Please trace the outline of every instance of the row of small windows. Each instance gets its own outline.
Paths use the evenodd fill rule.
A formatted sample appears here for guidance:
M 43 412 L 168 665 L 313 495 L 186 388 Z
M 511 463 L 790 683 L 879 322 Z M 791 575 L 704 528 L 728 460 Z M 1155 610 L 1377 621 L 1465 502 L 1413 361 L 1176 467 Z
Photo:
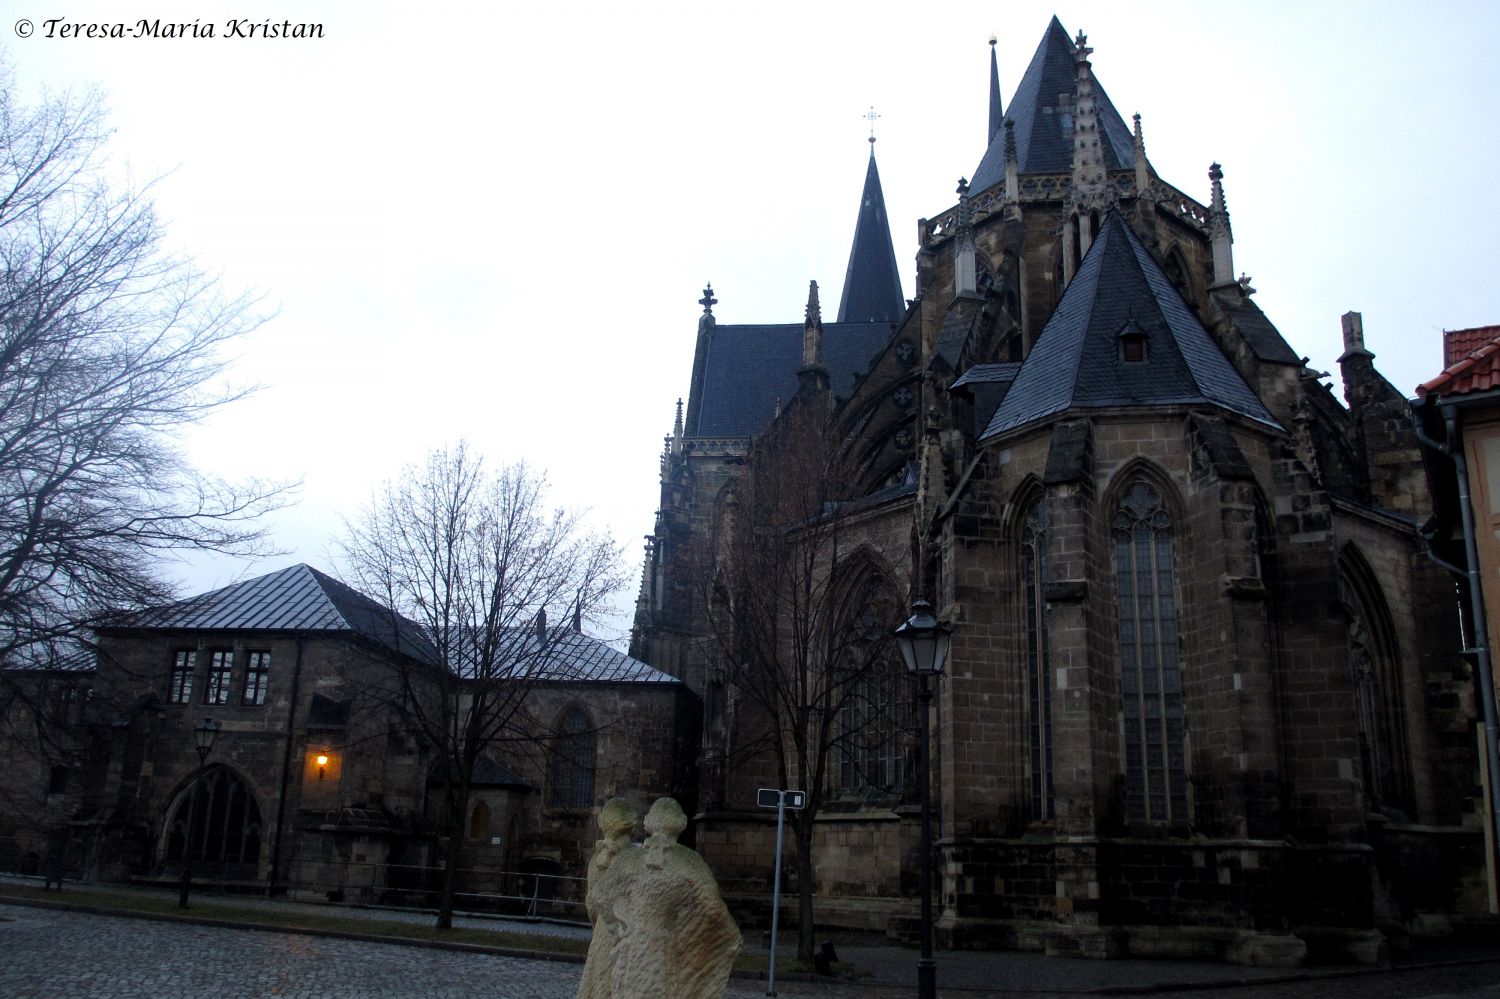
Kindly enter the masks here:
M 197 663 L 200 653 L 207 659 L 207 667 L 204 679 L 202 703 L 210 705 L 230 705 L 234 692 L 235 654 L 233 649 L 179 649 L 174 651 L 168 687 L 168 702 L 175 704 L 192 704 L 197 672 Z M 249 706 L 264 705 L 267 697 L 271 662 L 270 650 L 250 650 L 245 652 L 242 684 L 240 688 L 240 703 Z

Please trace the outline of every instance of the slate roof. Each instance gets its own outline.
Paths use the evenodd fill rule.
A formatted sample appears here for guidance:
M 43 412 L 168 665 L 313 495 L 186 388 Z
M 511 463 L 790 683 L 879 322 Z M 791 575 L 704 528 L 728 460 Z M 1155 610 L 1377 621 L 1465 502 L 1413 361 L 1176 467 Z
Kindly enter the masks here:
M 104 630 L 123 629 L 351 633 L 418 660 L 434 662 L 434 649 L 420 627 L 337 580 L 305 564 L 299 564 L 162 607 L 126 615 Z
M 106 630 L 306 632 L 356 635 L 429 664 L 439 661 L 435 647 L 419 624 L 394 614 L 374 600 L 303 563 L 156 609 L 126 615 Z M 674 683 L 679 681 L 589 636 L 563 628 L 549 631 L 546 652 L 541 651 L 534 627 L 508 629 L 514 676 L 550 682 Z M 337 705 L 329 704 L 329 725 L 336 722 Z
M 1111 212 L 982 436 L 988 438 L 1075 409 L 1180 405 L 1211 405 L 1279 429 L 1279 425 L 1218 347 L 1157 264 L 1117 212 Z M 1146 360 L 1132 363 L 1121 360 L 1120 334 L 1128 329 L 1145 334 Z
M 774 416 L 778 399 L 787 404 L 798 387 L 797 371 L 802 365 L 803 323 L 772 325 L 716 325 L 708 337 L 697 426 L 684 428 L 687 435 L 710 437 L 751 437 L 764 429 Z M 890 322 L 823 324 L 823 356 L 834 395 L 846 399 L 855 387 L 855 374 L 868 372 L 877 353 L 886 346 L 894 333 Z
M 509 669 L 514 677 L 547 682 L 616 683 L 641 683 L 666 684 L 679 683 L 677 679 L 617 650 L 600 640 L 571 630 L 555 629 L 548 632 L 545 648 L 541 645 L 534 627 L 508 629 L 507 639 L 513 664 Z
M 1440 375 L 1418 386 L 1416 392 L 1420 399 L 1433 394 L 1448 397 L 1500 388 L 1500 325 L 1445 333 L 1445 355 L 1449 357 L 1458 356 Z
M 1295 364 L 1301 364 L 1301 359 L 1266 316 L 1252 301 L 1246 300 L 1226 307 L 1227 311 L 1235 327 L 1259 360 Z
M 476 758 L 471 778 L 471 787 L 508 787 L 522 789 L 528 789 L 534 787 L 529 782 L 509 768 L 485 755 L 481 755 Z M 428 785 L 440 785 L 443 781 L 442 766 L 440 762 L 429 772 Z M 457 759 L 449 759 L 449 777 L 454 780 L 458 779 L 459 772 Z
M 1073 142 L 1073 106 L 1076 99 L 1075 46 L 1055 15 L 1018 85 L 1006 116 L 1013 120 L 1019 174 L 1066 173 L 1072 172 Z M 1134 166 L 1133 135 L 1096 78 L 1094 89 L 1104 163 L 1107 169 L 1129 168 Z M 1004 180 L 1004 132 L 1003 127 L 992 139 L 971 180 L 970 191 L 975 195 Z
M 862 322 L 898 323 L 905 314 L 905 304 L 880 182 L 872 145 L 856 226 L 837 318 L 839 323 Z

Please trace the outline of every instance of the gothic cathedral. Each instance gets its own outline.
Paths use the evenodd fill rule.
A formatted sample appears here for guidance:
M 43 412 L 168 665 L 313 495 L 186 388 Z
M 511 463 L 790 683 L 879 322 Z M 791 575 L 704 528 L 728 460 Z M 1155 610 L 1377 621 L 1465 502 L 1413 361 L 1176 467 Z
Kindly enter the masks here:
M 829 413 L 848 462 L 835 562 L 843 619 L 821 625 L 885 635 L 920 595 L 952 629 L 951 653 L 932 706 L 940 941 L 951 947 L 1017 947 L 1064 954 L 1194 956 L 1288 964 L 1322 956 L 1375 960 L 1389 944 L 1486 909 L 1485 847 L 1472 680 L 1461 654 L 1454 583 L 1423 551 L 1419 531 L 1429 501 L 1405 397 L 1375 370 L 1356 312 L 1343 316 L 1342 402 L 1255 304 L 1248 278 L 1235 276 L 1222 169 L 1209 168 L 1206 203 L 1159 178 L 1147 157 L 1140 117 L 1127 124 L 1093 74 L 1087 41 L 1053 20 L 1006 107 L 992 51 L 987 149 L 953 205 L 920 222 L 915 300 L 903 300 L 873 149 L 837 319 L 825 324 L 815 284 L 800 324 L 718 326 L 705 291 L 687 399 L 662 456 L 662 502 L 648 547 L 630 654 L 686 682 L 703 703 L 695 836 L 733 904 L 766 904 L 773 831 L 754 794 L 779 779 L 766 751 L 745 753 L 744 699 L 709 639 L 719 592 L 696 584 L 702 561 L 744 501 L 736 489 L 757 445 L 793 412 Z M 912 918 L 916 886 L 915 704 L 897 659 L 892 675 L 866 671 L 839 712 L 810 859 L 819 923 L 877 929 Z

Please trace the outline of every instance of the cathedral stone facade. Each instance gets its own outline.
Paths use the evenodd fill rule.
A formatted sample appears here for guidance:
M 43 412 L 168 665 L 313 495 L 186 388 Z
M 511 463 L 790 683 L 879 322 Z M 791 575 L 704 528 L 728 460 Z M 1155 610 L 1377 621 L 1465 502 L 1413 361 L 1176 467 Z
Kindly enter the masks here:
M 1429 505 L 1406 399 L 1376 371 L 1357 312 L 1343 316 L 1342 402 L 1256 306 L 1248 278 L 1235 276 L 1223 170 L 1209 168 L 1206 203 L 1159 177 L 1147 157 L 1140 117 L 1127 125 L 1093 74 L 1088 43 L 1053 19 L 1008 105 L 1003 104 L 992 54 L 988 148 L 954 204 L 919 223 L 915 300 L 902 303 L 873 153 L 842 301 L 862 308 L 823 324 L 815 285 L 802 324 L 720 327 L 704 294 L 688 397 L 662 458 L 662 505 L 648 547 L 631 654 L 684 681 L 704 699 L 696 841 L 733 898 L 749 908 L 766 899 L 771 868 L 771 814 L 755 810 L 755 790 L 776 781 L 764 755 L 735 764 L 739 702 L 708 649 L 708 601 L 689 553 L 729 527 L 736 482 L 759 439 L 797 407 L 826 408 L 855 461 L 860 499 L 845 506 L 850 591 L 926 596 L 953 630 L 951 656 L 931 713 L 941 941 L 952 947 L 1017 947 L 1080 955 L 1159 954 L 1287 964 L 1322 955 L 1371 960 L 1412 933 L 1437 931 L 1486 908 L 1486 866 L 1472 674 L 1461 655 L 1453 580 L 1425 555 L 1417 529 Z M 897 725 L 851 724 L 834 762 L 812 852 L 820 921 L 878 927 L 914 914 L 918 816 L 913 775 L 916 717 L 910 689 L 894 683 Z M 900 621 L 905 601 L 871 601 L 848 612 Z

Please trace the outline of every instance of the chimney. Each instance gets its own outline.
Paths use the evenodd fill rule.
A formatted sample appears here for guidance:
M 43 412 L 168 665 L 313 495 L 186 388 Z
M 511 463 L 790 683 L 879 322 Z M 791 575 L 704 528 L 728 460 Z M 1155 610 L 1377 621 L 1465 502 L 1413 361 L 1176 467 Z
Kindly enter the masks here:
M 1374 356 L 1365 346 L 1362 325 L 1362 314 L 1351 310 L 1342 316 L 1342 327 L 1344 351 L 1340 361 L 1352 355 Z

